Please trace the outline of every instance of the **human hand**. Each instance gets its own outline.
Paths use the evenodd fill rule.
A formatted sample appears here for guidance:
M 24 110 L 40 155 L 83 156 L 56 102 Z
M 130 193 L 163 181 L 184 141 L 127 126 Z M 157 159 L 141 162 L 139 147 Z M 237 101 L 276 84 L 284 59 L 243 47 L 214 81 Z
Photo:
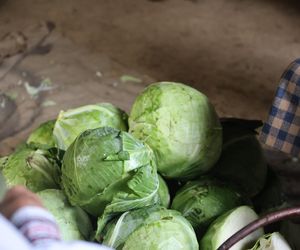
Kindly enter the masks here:
M 4 215 L 7 219 L 10 219 L 13 214 L 19 209 L 26 206 L 32 206 L 43 207 L 43 205 L 38 196 L 33 193 L 23 186 L 15 186 L 7 191 L 6 196 L 5 194 L 4 198 L 0 204 L 0 213 Z

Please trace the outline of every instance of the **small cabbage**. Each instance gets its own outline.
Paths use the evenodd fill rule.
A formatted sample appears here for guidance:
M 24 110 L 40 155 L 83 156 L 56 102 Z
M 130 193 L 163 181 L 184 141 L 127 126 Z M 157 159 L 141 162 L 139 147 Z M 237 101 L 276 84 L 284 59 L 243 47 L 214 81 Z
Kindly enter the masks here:
M 234 124 L 230 122 L 223 122 L 223 150 L 220 158 L 216 165 L 212 171 L 212 174 L 220 178 L 230 182 L 235 183 L 241 187 L 241 191 L 250 197 L 257 195 L 263 188 L 265 184 L 267 173 L 267 165 L 261 145 L 257 139 L 255 130 L 252 130 L 239 124 Z
M 158 194 L 160 202 L 159 202 L 161 206 L 168 208 L 169 206 L 170 200 L 170 196 L 168 187 L 166 183 L 163 178 L 159 175 L 158 174 L 159 185 Z
M 43 123 L 30 134 L 27 140 L 28 145 L 29 144 L 32 143 L 36 145 L 45 145 L 50 148 L 53 147 L 55 147 L 55 142 L 53 136 L 53 132 L 55 121 L 56 120 L 51 120 L 44 123 Z
M 63 240 L 89 240 L 92 232 L 92 226 L 88 216 L 81 208 L 77 207 L 72 207 L 69 203 L 66 197 L 61 190 L 47 189 L 37 193 L 39 197 L 40 197 L 42 201 L 44 206 L 53 214 L 60 229 L 61 234 Z
M 111 216 L 133 209 L 152 205 L 158 202 L 158 197 L 157 193 L 159 185 L 154 156 L 152 150 L 146 145 L 134 138 L 129 133 L 108 127 L 104 127 L 85 131 L 73 142 L 64 155 L 62 169 L 62 185 L 71 204 L 79 206 L 95 216 L 101 216 L 98 221 L 98 228 L 101 228 Z
M 213 107 L 206 96 L 195 89 L 183 84 L 168 82 L 159 82 L 151 85 L 144 90 L 136 99 L 132 107 L 129 119 L 129 131 L 135 137 L 147 143 L 154 151 L 157 160 L 158 170 L 164 177 L 180 179 L 191 179 L 209 170 L 216 162 L 220 156 L 222 145 L 222 129 L 217 115 Z
M 276 232 L 273 232 L 275 233 L 265 235 L 259 238 L 255 245 L 250 249 L 248 250 L 292 250 L 292 249 L 288 244 L 284 238 L 280 233 Z
M 177 211 L 173 210 L 169 210 L 163 207 L 155 206 L 126 212 L 119 217 L 108 223 L 103 232 L 103 244 L 114 248 L 118 250 L 138 250 L 142 249 L 146 250 L 150 249 L 161 250 L 172 250 L 176 249 L 189 250 L 195 250 L 199 248 L 195 233 L 189 222 Z
M 244 227 L 258 218 L 258 217 L 254 210 L 247 206 L 241 206 L 227 212 L 216 219 L 209 227 L 207 231 L 203 237 L 200 242 L 200 250 L 217 250 L 219 246 L 223 243 L 230 237 L 238 231 Z M 264 233 L 262 229 L 258 229 L 240 241 L 230 248 L 232 250 L 243 250 L 248 247 L 256 241 Z
M 115 128 L 126 132 L 128 127 L 127 122 L 127 114 L 123 111 L 119 109 L 111 104 L 107 103 L 101 103 L 93 105 L 88 105 L 65 111 L 61 111 L 58 117 L 54 127 L 53 133 L 54 137 L 57 147 L 63 150 L 66 150 L 79 134 L 88 129 L 92 129 L 107 126 Z
M 189 182 L 178 191 L 172 203 L 171 208 L 180 211 L 185 218 L 190 222 L 196 231 L 200 234 L 209 226 L 211 222 L 221 215 L 230 210 L 238 206 L 243 205 L 244 202 L 243 199 L 239 193 L 227 184 L 216 180 L 211 178 L 202 178 L 201 180 Z
M 2 167 L 2 173 L 6 180 L 8 186 L 19 185 L 23 185 L 30 189 L 31 191 L 36 192 L 46 189 L 53 188 L 58 188 L 60 180 L 60 168 L 57 160 L 55 156 L 47 150 L 38 149 L 27 146 L 22 146 L 16 151 L 12 154 L 8 156 Z

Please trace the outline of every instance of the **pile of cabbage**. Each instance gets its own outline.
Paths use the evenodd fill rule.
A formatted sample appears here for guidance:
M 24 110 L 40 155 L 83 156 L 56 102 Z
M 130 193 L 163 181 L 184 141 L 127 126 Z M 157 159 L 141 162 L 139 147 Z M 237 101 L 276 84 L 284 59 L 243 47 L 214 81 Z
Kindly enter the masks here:
M 107 103 L 92 104 L 61 111 L 55 119 L 43 123 L 30 134 L 26 142 L 20 145 L 11 155 L 0 158 L 0 169 L 7 186 L 24 185 L 39 195 L 47 208 L 53 213 L 57 220 L 65 240 L 78 240 L 97 241 L 115 249 L 202 249 L 213 250 L 218 248 L 227 238 L 258 217 L 254 207 L 264 207 L 252 203 L 260 200 L 265 186 L 268 170 L 262 149 L 256 137 L 257 124 L 245 123 L 237 119 L 220 120 L 213 106 L 205 95 L 193 88 L 180 83 L 166 82 L 158 82 L 150 85 L 139 94 L 133 104 L 129 115 L 114 105 Z M 262 228 L 252 233 L 235 245 L 232 249 L 280 249 L 267 247 L 272 238 L 269 234 L 265 236 Z M 281 244 L 288 246 L 280 235 Z

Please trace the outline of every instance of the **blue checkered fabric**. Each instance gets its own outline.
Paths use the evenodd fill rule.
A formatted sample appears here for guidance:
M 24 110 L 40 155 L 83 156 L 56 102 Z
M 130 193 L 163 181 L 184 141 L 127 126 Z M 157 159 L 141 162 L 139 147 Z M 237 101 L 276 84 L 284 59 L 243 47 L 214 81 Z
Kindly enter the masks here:
M 268 120 L 264 124 L 260 136 L 260 141 L 265 144 L 273 148 L 289 154 L 293 156 L 299 156 L 300 152 L 300 105 L 299 107 L 300 99 L 300 58 L 291 63 L 282 76 L 271 108 L 269 114 Z

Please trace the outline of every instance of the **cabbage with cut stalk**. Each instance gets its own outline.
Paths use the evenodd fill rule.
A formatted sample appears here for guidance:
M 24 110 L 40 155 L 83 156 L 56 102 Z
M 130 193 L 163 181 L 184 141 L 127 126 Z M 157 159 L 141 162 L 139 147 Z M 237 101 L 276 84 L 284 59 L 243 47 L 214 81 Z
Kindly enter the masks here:
M 43 123 L 30 134 L 27 140 L 28 145 L 29 144 L 32 143 L 36 145 L 45 146 L 49 148 L 54 147 L 55 147 L 55 142 L 53 136 L 53 132 L 55 121 L 56 120 L 51 120 Z
M 114 219 L 106 225 L 101 236 L 103 244 L 119 250 L 138 250 L 142 249 L 146 250 L 150 249 L 161 250 L 181 250 L 195 250 L 199 249 L 197 239 L 194 230 L 190 224 L 178 211 L 166 209 L 166 208 L 158 206 L 143 208 L 123 213 L 120 217 Z
M 258 216 L 253 209 L 247 206 L 240 206 L 229 211 L 217 218 L 209 227 L 207 231 L 203 237 L 200 242 L 200 250 L 217 250 L 219 246 L 223 243 L 230 237 L 238 231 L 244 227 L 258 218 Z M 258 238 L 264 234 L 263 229 L 258 229 L 241 240 L 229 249 L 234 250 L 243 250 L 252 245 L 256 242 Z
M 180 179 L 190 179 L 206 172 L 214 165 L 220 156 L 222 145 L 222 129 L 217 115 L 214 108 L 205 95 L 193 88 L 183 84 L 171 82 L 160 82 L 148 86 L 136 99 L 132 107 L 129 118 L 129 131 L 135 137 L 148 144 L 153 150 L 157 159 L 158 170 L 164 177 Z
M 196 231 L 198 235 L 203 233 L 213 220 L 214 220 L 219 216 L 232 209 L 238 206 L 245 204 L 245 200 L 236 190 L 226 183 L 217 180 L 210 177 L 205 177 L 198 180 L 189 182 L 180 189 L 177 193 L 172 203 L 171 208 L 180 211 L 185 218 L 190 222 Z
M 92 129 L 107 126 L 115 128 L 123 131 L 127 131 L 128 127 L 127 122 L 128 117 L 126 113 L 115 106 L 109 103 L 102 103 L 98 104 L 90 105 L 83 106 L 65 111 L 60 112 L 54 127 L 53 133 L 54 137 L 57 147 L 65 151 L 69 146 L 75 139 L 78 135 L 88 129 Z
M 72 240 L 89 240 L 91 236 L 92 230 L 92 226 L 89 218 L 87 214 L 80 208 L 71 206 L 63 192 L 60 190 L 52 189 L 49 189 L 38 192 L 37 194 L 40 198 L 43 204 L 50 212 L 55 218 L 60 230 L 62 237 L 62 239 L 67 241 Z
M 53 188 L 59 188 L 60 178 L 60 168 L 59 163 L 55 155 L 52 154 L 49 150 L 39 149 L 24 145 L 17 150 L 6 158 L 2 158 L 1 163 L 2 173 L 5 179 L 8 186 L 23 185 L 30 189 L 31 191 L 36 192 L 46 189 Z
M 254 246 L 250 249 L 248 250 L 292 250 L 292 249 L 281 234 L 278 232 L 274 232 L 274 233 L 263 235 L 265 236 L 260 237 Z
M 170 196 L 168 187 L 166 183 L 163 178 L 159 175 L 158 174 L 159 185 L 158 194 L 159 200 L 159 204 L 164 207 L 168 208 L 170 203 Z
M 158 202 L 158 197 L 157 193 L 159 185 L 158 178 L 154 156 L 152 150 L 146 145 L 134 138 L 129 133 L 108 127 L 87 130 L 77 137 L 66 152 L 63 159 L 62 172 L 62 186 L 71 204 L 81 207 L 94 216 L 100 216 L 98 220 L 98 227 L 100 231 L 107 221 L 113 216 L 129 210 L 152 205 Z

